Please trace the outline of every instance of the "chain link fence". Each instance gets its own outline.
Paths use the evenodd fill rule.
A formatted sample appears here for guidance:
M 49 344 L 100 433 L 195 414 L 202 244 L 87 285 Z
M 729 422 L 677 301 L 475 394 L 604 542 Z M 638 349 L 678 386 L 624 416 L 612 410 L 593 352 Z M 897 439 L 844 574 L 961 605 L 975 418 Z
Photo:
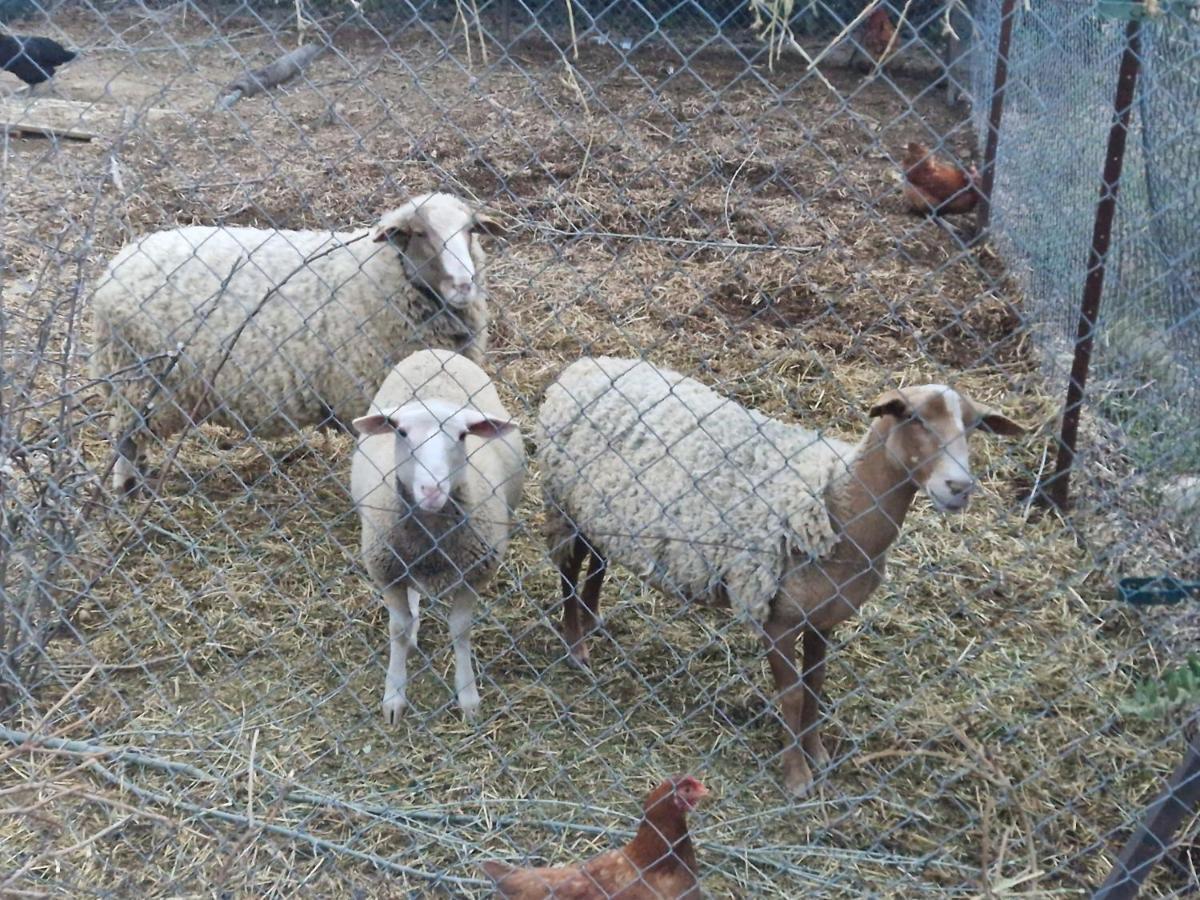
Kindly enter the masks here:
M 1195 12 L 1172 6 L 1144 27 L 1143 65 L 1071 513 L 1046 513 L 1030 498 L 1054 457 L 1068 341 L 1075 330 L 1124 25 L 1067 0 L 1018 11 L 987 242 L 961 217 L 913 216 L 904 195 L 906 145 L 919 140 L 946 158 L 980 161 L 1001 22 L 993 4 L 887 6 L 899 28 L 886 66 L 864 56 L 859 4 L 784 4 L 779 58 L 756 36 L 754 10 L 739 3 L 182 3 L 77 3 L 4 9 L 10 31 L 51 36 L 82 52 L 32 95 L 4 75 L 0 358 L 0 889 L 13 896 L 180 895 L 487 896 L 482 860 L 568 864 L 631 839 L 647 792 L 669 774 L 693 773 L 714 795 L 689 818 L 703 889 L 713 896 L 1081 895 L 1096 887 L 1178 758 L 1186 710 L 1139 718 L 1126 708 L 1138 681 L 1176 666 L 1197 638 L 1194 604 L 1147 610 L 1113 599 L 1121 576 L 1195 577 L 1195 229 Z M 965 511 L 945 515 L 920 496 L 906 516 L 874 494 L 864 514 L 902 525 L 883 584 L 828 637 L 824 744 L 831 758 L 804 797 L 788 791 L 794 747 L 754 617 L 707 606 L 613 544 L 587 671 L 573 664 L 545 499 L 555 499 L 536 422 L 553 380 L 583 356 L 647 359 L 779 421 L 821 431 L 823 447 L 848 447 L 869 431 L 875 400 L 890 389 L 940 382 L 1031 427 L 1023 438 L 972 437 L 973 501 Z M 393 724 L 383 714 L 390 616 L 366 568 L 350 478 L 356 438 L 291 413 L 325 403 L 325 426 L 347 424 L 319 385 L 348 380 L 362 416 L 397 354 L 375 328 L 429 300 L 439 316 L 458 316 L 441 281 L 390 294 L 364 251 L 343 281 L 322 254 L 359 252 L 385 213 L 430 190 L 451 193 L 495 220 L 473 239 L 486 248 L 487 350 L 479 358 L 521 431 L 530 461 L 508 546 L 480 591 L 470 630 L 480 715 L 461 714 L 450 594 L 421 600 L 421 631 L 407 661 L 408 711 Z M 287 271 L 265 270 L 252 250 L 215 253 L 196 238 L 192 263 L 135 249 L 154 275 L 127 281 L 126 334 L 162 332 L 154 346 L 132 345 L 133 364 L 94 368 L 104 268 L 122 248 L 151 233 L 188 225 L 339 232 L 315 250 L 291 232 Z M 732 549 L 729 531 L 754 529 L 697 469 L 690 490 L 718 510 L 718 542 L 651 502 L 607 530 L 647 529 L 664 541 Z M 1195 891 L 1197 824 L 1192 817 L 1146 884 L 1150 897 Z M 235 80 L 307 42 L 325 48 L 296 78 L 217 106 Z M 789 447 L 775 424 L 734 449 L 734 427 L 718 417 L 692 431 L 749 466 Z M 195 423 L 176 433 L 137 431 L 140 492 L 122 497 L 123 410 L 137 425 L 169 412 Z M 204 405 L 180 389 L 206 362 L 229 403 Z M 796 499 L 760 489 L 745 492 L 765 521 Z M 228 307 L 251 264 L 268 287 Z M 192 297 L 183 270 L 203 259 L 209 286 Z M 376 313 L 342 302 L 364 291 L 388 294 Z M 300 334 L 321 352 L 285 355 Z M 184 322 L 158 319 L 168 294 Z

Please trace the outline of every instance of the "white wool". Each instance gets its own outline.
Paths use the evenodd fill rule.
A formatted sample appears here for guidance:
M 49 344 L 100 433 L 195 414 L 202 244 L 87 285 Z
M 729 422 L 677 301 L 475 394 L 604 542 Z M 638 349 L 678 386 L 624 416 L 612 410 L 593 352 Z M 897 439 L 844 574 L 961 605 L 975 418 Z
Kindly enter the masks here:
M 467 524 L 451 521 L 447 512 L 431 513 L 429 521 L 402 528 L 403 509 L 396 490 L 395 438 L 391 433 L 360 437 L 351 470 L 351 491 L 361 519 L 363 552 L 369 573 L 382 588 L 395 581 L 392 574 L 410 565 L 416 571 L 426 566 L 413 585 L 433 595 L 464 582 L 479 592 L 494 573 L 507 547 L 514 512 L 522 494 L 525 458 L 523 440 L 517 428 L 507 434 L 488 440 L 468 434 L 466 477 L 459 503 Z M 414 400 L 445 400 L 504 420 L 510 417 L 488 375 L 471 360 L 449 351 L 429 350 L 412 354 L 394 367 L 370 404 L 372 410 L 398 408 Z
M 825 491 L 837 475 L 847 472 L 854 446 L 749 410 L 696 381 L 644 361 L 601 357 L 572 363 L 547 390 L 539 415 L 539 441 L 551 552 L 560 557 L 569 552 L 577 529 L 608 558 L 629 567 L 661 588 L 698 602 L 729 602 L 736 612 L 765 622 L 791 553 L 823 558 L 838 540 L 825 503 Z
M 119 435 L 141 427 L 161 436 L 180 430 L 194 409 L 197 420 L 231 426 L 265 437 L 287 434 L 300 427 L 347 422 L 364 409 L 372 391 L 395 361 L 422 347 L 446 347 L 480 360 L 486 348 L 488 319 L 485 294 L 462 307 L 447 305 L 436 293 L 413 283 L 397 244 L 374 241 L 376 229 L 348 232 L 270 230 L 244 227 L 186 227 L 147 235 L 118 252 L 98 281 L 92 300 L 95 345 L 90 366 L 98 379 L 125 372 L 114 386 L 112 432 Z M 449 211 L 469 227 L 474 213 L 463 201 L 448 195 L 434 194 L 421 200 L 440 212 Z M 486 260 L 476 235 L 468 237 L 478 282 Z M 144 423 L 137 418 L 155 382 L 163 382 Z M 182 347 L 179 360 L 163 379 L 169 361 L 158 357 Z

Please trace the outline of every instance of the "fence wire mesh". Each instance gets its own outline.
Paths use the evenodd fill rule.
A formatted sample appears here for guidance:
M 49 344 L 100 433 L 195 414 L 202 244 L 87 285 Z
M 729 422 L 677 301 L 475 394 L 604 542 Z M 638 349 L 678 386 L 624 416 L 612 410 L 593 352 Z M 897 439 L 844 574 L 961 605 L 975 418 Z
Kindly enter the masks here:
M 1074 332 L 1125 25 L 1067 0 L 1017 12 L 988 243 L 959 218 L 912 215 L 904 191 L 910 141 L 966 164 L 985 135 L 1000 23 L 997 4 L 886 5 L 897 37 L 851 28 L 862 4 L 784 4 L 779 59 L 754 34 L 754 9 L 739 3 L 103 4 L 84 2 L 0 6 L 11 32 L 51 36 L 81 53 L 31 94 L 5 75 L 0 329 L 0 890 L 17 895 L 487 895 L 484 859 L 559 866 L 620 845 L 635 835 L 644 797 L 669 774 L 692 773 L 713 793 L 689 818 L 701 883 L 711 896 L 1082 894 L 1096 886 L 1179 757 L 1188 708 L 1141 718 L 1127 708 L 1136 683 L 1178 665 L 1197 637 L 1194 604 L 1149 610 L 1113 600 L 1118 577 L 1197 574 L 1196 293 L 1196 14 L 1171 5 L 1146 26 L 1138 94 L 1071 513 L 1046 513 L 1031 491 L 1053 462 L 1067 345 Z M 407 656 L 407 710 L 399 716 L 390 650 L 415 628 L 402 591 L 385 607 L 361 545 L 363 494 L 351 491 L 351 465 L 409 511 L 441 460 L 460 460 L 456 440 L 375 437 L 418 458 L 407 467 L 365 458 L 343 426 L 366 413 L 391 365 L 425 343 L 474 355 L 499 393 L 438 366 L 448 437 L 470 408 L 517 422 L 529 460 L 516 509 L 458 528 L 460 544 L 508 547 L 450 560 L 458 579 L 419 602 L 420 629 Z M 1025 437 L 972 436 L 973 502 L 962 512 L 944 467 L 956 452 L 953 402 L 924 406 L 871 468 L 855 468 L 831 498 L 843 596 L 863 599 L 861 551 L 890 547 L 887 577 L 853 616 L 833 601 L 810 611 L 803 648 L 828 646 L 821 760 L 795 689 L 778 703 L 796 668 L 763 649 L 788 643 L 787 615 L 756 619 L 748 586 L 813 569 L 801 541 L 818 541 L 833 450 L 857 462 L 852 445 L 903 417 L 924 383 L 943 384 L 1030 427 Z M 580 669 L 558 572 L 580 534 L 609 562 L 587 669 Z M 571 363 L 599 355 L 645 360 L 696 381 L 667 390 L 661 376 L 552 384 Z M 1146 883 L 1148 896 L 1174 896 L 1197 888 L 1194 816 Z M 306 42 L 324 48 L 295 78 L 261 92 L 229 84 Z M 417 510 L 384 521 L 390 539 L 427 541 L 435 520 Z M 474 509 L 459 478 L 479 477 L 487 436 L 475 439 L 445 509 Z M 406 201 L 434 190 L 462 198 L 445 219 L 436 200 L 401 216 Z M 463 676 L 466 606 L 479 709 Z M 422 560 L 391 557 L 390 577 L 421 571 Z M 139 243 L 155 231 L 219 226 Z M 707 588 L 734 611 L 702 604 Z M 746 417 L 719 396 L 774 419 Z
M 1194 117 L 1179 114 L 1195 97 L 1199 72 L 1195 10 L 1172 8 L 1141 26 L 1141 88 L 1135 101 L 1098 337 L 1103 347 L 1094 369 L 1101 408 L 1149 447 L 1137 460 L 1144 467 L 1186 472 L 1196 468 L 1194 432 L 1186 420 L 1196 409 L 1197 318 L 1196 314 L 1195 237 L 1183 223 L 1195 195 L 1200 159 Z M 1026 269 L 1030 302 L 1025 311 L 1036 321 L 1056 378 L 1065 378 L 1071 365 L 1062 363 L 1076 334 L 1078 297 L 1086 270 L 1091 235 L 1087 228 L 1062 229 L 1049 226 L 1065 217 L 1082 222 L 1092 215 L 1098 193 L 1120 56 L 1125 45 L 1125 21 L 1098 15 L 1094 4 L 1063 1 L 1017 11 L 1010 61 L 1015 80 L 1005 102 L 994 221 L 1006 252 Z M 979 17 L 983 48 L 997 41 L 1000 22 L 999 6 L 984 4 Z M 990 92 L 994 61 L 984 52 L 973 55 L 973 83 L 978 91 Z M 975 108 L 979 134 L 986 134 L 988 108 Z

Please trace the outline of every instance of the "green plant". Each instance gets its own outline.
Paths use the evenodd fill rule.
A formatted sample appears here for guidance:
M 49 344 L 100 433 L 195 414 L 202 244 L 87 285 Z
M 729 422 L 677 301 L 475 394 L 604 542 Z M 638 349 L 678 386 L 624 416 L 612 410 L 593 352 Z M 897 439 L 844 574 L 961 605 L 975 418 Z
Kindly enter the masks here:
M 1190 654 L 1186 663 L 1165 673 L 1160 677 L 1141 680 L 1134 691 L 1133 696 L 1120 704 L 1120 709 L 1124 713 L 1147 719 L 1160 718 L 1184 707 L 1200 707 L 1200 655 Z

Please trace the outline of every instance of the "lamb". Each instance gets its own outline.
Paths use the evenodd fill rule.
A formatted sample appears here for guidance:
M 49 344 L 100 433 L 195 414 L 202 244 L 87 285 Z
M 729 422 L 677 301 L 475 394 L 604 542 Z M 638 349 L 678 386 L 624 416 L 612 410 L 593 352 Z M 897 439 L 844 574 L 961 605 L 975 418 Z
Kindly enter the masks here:
M 750 411 L 694 380 L 641 360 L 585 358 L 567 367 L 547 390 L 537 421 L 550 552 L 560 572 L 563 601 L 563 633 L 575 664 L 588 666 L 587 637 L 597 626 L 600 590 L 609 560 L 620 562 L 662 590 L 692 602 L 731 607 L 754 625 L 767 651 L 786 731 L 782 761 L 786 786 L 797 797 L 809 791 L 813 778 L 809 762 L 824 768 L 829 761 L 818 732 L 826 651 L 833 628 L 855 614 L 883 579 L 888 549 L 896 539 L 917 491 L 922 489 L 940 511 L 965 509 L 975 482 L 970 471 L 966 434 L 977 426 L 1009 437 L 1024 433 L 1022 426 L 945 385 L 931 384 L 886 392 L 870 406 L 871 426 L 856 446 Z M 577 581 L 586 555 L 590 566 L 580 594 Z M 803 637 L 803 666 L 797 667 L 796 644 Z
M 524 481 L 525 454 L 522 438 L 485 371 L 466 357 L 443 350 L 424 350 L 407 357 L 392 370 L 371 403 L 372 413 L 353 420 L 360 437 L 351 472 L 351 492 L 361 517 L 363 555 L 369 574 L 381 589 L 389 614 L 390 654 L 382 707 L 386 722 L 396 724 L 407 706 L 407 655 L 417 644 L 420 595 L 451 598 L 449 626 L 456 662 L 455 686 L 459 704 L 468 720 L 476 717 L 480 702 L 471 660 L 470 633 L 476 601 L 496 571 L 505 551 Z
M 371 229 L 357 232 L 283 231 L 241 227 L 187 227 L 150 234 L 120 250 L 99 280 L 93 299 L 95 348 L 90 365 L 97 379 L 108 381 L 117 449 L 112 489 L 123 494 L 136 489 L 140 433 L 165 438 L 189 425 L 207 422 L 241 429 L 257 437 L 278 437 L 305 426 L 343 426 L 363 408 L 373 388 L 396 361 L 422 346 L 452 349 L 480 361 L 488 339 L 488 305 L 482 274 L 486 259 L 477 234 L 498 231 L 493 219 L 450 194 L 434 193 L 417 196 L 382 216 Z M 141 377 L 113 378 L 117 372 L 143 374 L 154 380 L 152 390 Z M 178 357 L 154 367 L 150 361 L 169 358 L 178 347 Z

